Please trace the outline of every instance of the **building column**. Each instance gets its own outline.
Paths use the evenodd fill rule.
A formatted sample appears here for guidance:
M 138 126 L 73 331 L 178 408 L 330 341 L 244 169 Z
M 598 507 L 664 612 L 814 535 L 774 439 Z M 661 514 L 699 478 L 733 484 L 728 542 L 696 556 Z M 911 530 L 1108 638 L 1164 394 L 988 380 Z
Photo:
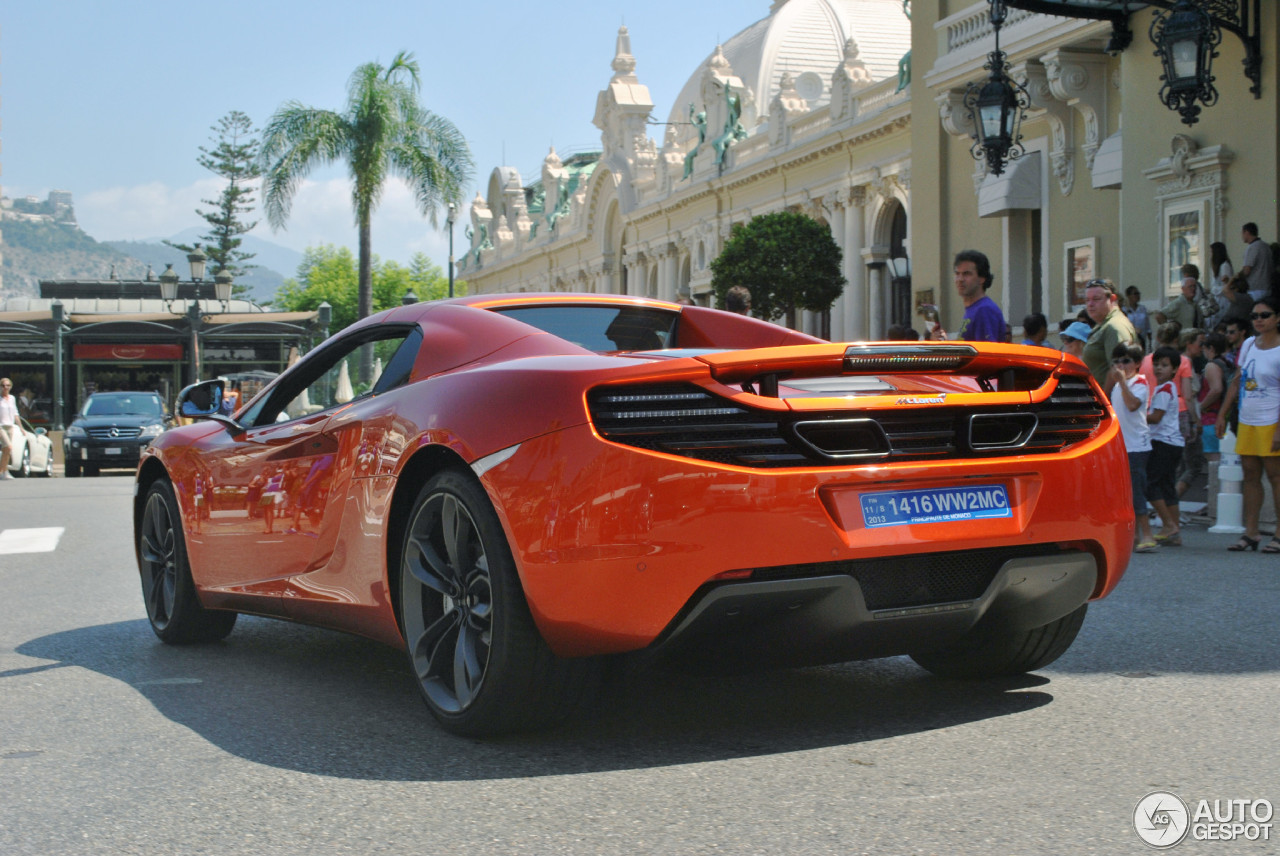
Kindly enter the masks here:
M 882 339 L 885 334 L 885 294 L 889 281 L 889 277 L 886 264 L 889 258 L 889 246 L 879 245 L 866 248 L 861 253 L 862 259 L 869 270 L 868 293 L 868 313 L 867 338 L 874 340 Z
M 674 245 L 669 245 L 664 252 L 660 280 L 660 299 L 674 302 L 678 285 L 678 253 Z
M 865 207 L 866 195 L 864 187 L 852 187 L 848 191 L 844 222 L 844 275 L 848 281 L 845 291 L 845 304 L 843 334 L 841 338 L 846 342 L 868 338 L 865 310 L 867 299 L 866 270 L 862 257 L 862 251 L 865 240 Z

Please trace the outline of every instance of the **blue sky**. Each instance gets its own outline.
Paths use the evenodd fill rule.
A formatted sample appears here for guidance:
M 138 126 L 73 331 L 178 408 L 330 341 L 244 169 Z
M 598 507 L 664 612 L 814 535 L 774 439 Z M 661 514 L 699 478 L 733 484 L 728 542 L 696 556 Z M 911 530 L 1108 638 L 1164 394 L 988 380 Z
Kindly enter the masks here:
M 358 65 L 373 60 L 388 62 L 400 49 L 414 52 L 420 65 L 425 106 L 453 121 L 468 139 L 477 166 L 468 199 L 500 163 L 517 167 L 526 181 L 535 178 L 550 144 L 562 154 L 599 147 L 599 133 L 591 123 L 597 93 L 608 83 L 618 27 L 627 24 L 640 80 L 650 88 L 657 118 L 665 120 L 682 85 L 717 44 L 769 13 L 770 0 L 736 0 L 730 3 L 592 0 L 458 2 L 383 0 L 363 5 L 316 0 L 198 3 L 187 0 L 66 0 L 59 2 L 13 1 L 0 12 L 0 159 L 4 196 L 44 195 L 52 188 L 73 191 L 81 226 L 98 240 L 155 238 L 205 224 L 194 212 L 201 199 L 216 197 L 221 183 L 196 163 L 199 146 L 209 144 L 211 125 L 233 108 L 249 115 L 259 127 L 286 100 L 334 110 L 344 107 L 347 78 Z M 323 242 L 356 247 L 345 174 L 338 168 L 316 172 L 297 198 L 288 230 L 274 233 L 263 221 L 253 233 L 297 250 Z M 447 257 L 447 238 L 414 211 L 408 191 L 398 181 L 389 186 L 373 226 L 374 252 L 404 263 L 414 251 L 424 251 L 442 265 Z M 459 225 L 454 250 L 465 242 Z M 661 127 L 649 135 L 661 143 Z

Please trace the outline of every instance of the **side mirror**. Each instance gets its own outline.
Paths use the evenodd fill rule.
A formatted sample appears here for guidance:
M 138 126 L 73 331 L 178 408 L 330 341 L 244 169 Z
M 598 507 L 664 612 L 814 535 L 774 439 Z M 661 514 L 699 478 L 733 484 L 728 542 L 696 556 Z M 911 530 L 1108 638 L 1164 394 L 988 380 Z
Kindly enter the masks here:
M 216 379 L 193 384 L 183 389 L 178 395 L 178 410 L 183 417 L 194 418 L 207 418 L 220 413 L 224 389 L 223 381 Z

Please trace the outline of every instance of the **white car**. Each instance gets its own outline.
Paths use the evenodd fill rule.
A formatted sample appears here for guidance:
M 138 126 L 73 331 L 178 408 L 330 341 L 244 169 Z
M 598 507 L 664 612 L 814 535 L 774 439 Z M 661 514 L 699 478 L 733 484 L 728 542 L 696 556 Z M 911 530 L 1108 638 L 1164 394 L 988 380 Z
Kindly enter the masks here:
M 44 428 L 35 428 L 27 420 L 20 417 L 18 423 L 21 430 L 14 431 L 13 440 L 8 468 L 11 474 L 20 478 L 29 476 L 34 472 L 47 477 L 52 475 L 53 467 L 53 444 Z

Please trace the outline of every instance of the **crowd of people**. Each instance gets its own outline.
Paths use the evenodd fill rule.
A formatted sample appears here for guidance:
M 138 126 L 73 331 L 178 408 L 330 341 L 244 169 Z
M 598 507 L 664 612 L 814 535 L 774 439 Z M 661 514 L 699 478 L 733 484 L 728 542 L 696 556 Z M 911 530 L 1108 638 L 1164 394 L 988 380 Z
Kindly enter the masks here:
M 1098 278 L 1084 283 L 1084 310 L 1057 325 L 1061 351 L 1081 359 L 1110 399 L 1120 421 L 1128 454 L 1136 517 L 1135 548 L 1140 553 L 1181 545 L 1181 498 L 1194 486 L 1205 484 L 1211 464 L 1220 458 L 1220 439 L 1232 430 L 1243 473 L 1243 536 L 1227 549 L 1280 553 L 1280 532 L 1264 544 L 1259 528 L 1265 491 L 1262 478 L 1268 479 L 1280 520 L 1280 288 L 1280 264 L 1276 250 L 1260 238 L 1257 224 L 1245 223 L 1240 234 L 1246 249 L 1238 271 L 1224 242 L 1210 244 L 1207 271 L 1188 263 L 1179 268 L 1180 293 L 1154 311 L 1143 303 L 1140 288 L 1130 285 L 1122 293 L 1110 279 Z M 994 278 L 986 255 L 967 249 L 954 256 L 955 287 L 965 309 L 961 325 L 954 335 L 944 330 L 933 307 L 922 307 L 930 338 L 1011 342 L 1011 331 L 997 303 L 986 294 Z M 1022 319 L 1022 345 L 1052 347 L 1046 316 L 1037 312 Z M 917 338 L 909 327 L 891 328 L 890 339 Z M 1153 531 L 1148 509 L 1154 509 L 1160 527 Z

